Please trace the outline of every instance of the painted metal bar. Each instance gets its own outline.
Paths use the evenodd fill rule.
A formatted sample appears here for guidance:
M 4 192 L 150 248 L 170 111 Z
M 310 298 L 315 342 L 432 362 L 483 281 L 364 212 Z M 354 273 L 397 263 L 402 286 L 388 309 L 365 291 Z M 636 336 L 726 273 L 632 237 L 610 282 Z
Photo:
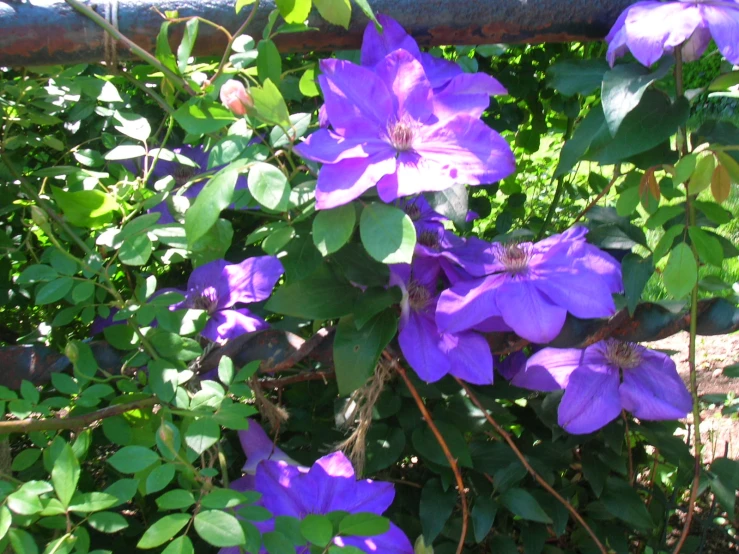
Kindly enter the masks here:
M 619 15 L 634 0 L 368 0 L 376 13 L 384 13 L 398 20 L 423 45 L 559 42 L 601 39 Z M 98 62 L 104 58 L 103 31 L 90 20 L 78 13 L 62 0 L 0 0 L 0 65 L 5 67 Z M 249 6 L 237 16 L 234 11 L 234 0 L 102 0 L 89 3 L 99 14 L 116 13 L 120 31 L 142 47 L 153 52 L 162 19 L 155 11 L 179 10 L 180 16 L 200 15 L 234 32 L 246 16 Z M 367 20 L 355 5 L 352 25 L 348 31 L 328 24 L 313 10 L 307 22 L 319 31 L 281 35 L 276 39 L 282 51 L 331 50 L 358 48 Z M 201 25 L 196 54 L 216 55 L 223 52 L 226 40 L 217 30 Z M 274 0 L 263 0 L 247 33 L 259 37 L 269 14 L 275 7 Z M 119 51 L 119 58 L 130 57 L 130 53 L 122 47 Z M 173 45 L 180 39 L 175 31 Z

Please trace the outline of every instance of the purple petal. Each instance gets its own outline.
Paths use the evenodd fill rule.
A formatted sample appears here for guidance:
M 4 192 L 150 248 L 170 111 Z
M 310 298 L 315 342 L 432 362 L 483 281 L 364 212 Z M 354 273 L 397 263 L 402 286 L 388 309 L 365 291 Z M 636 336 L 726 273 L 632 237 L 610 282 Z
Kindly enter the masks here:
M 524 280 L 514 281 L 508 280 L 497 290 L 496 303 L 506 324 L 510 325 L 519 336 L 535 343 L 544 344 L 553 340 L 560 332 L 565 322 L 567 310 L 553 303 L 545 296 L 531 283 Z
M 366 512 L 381 514 L 389 508 L 394 498 L 394 489 L 391 483 L 368 480 L 356 480 L 353 466 L 347 457 L 341 452 L 335 452 L 318 459 L 305 476 L 316 492 L 316 502 L 310 506 L 313 513 L 325 514 L 331 511 Z
M 514 330 L 508 325 L 507 325 L 501 316 L 493 316 L 474 326 L 474 330 L 484 333 L 490 333 L 511 332 Z
M 408 363 L 416 372 L 421 379 L 427 382 L 434 382 L 440 379 L 450 371 L 451 365 L 448 358 L 440 349 L 441 336 L 432 317 L 428 314 L 411 311 L 406 324 L 399 332 L 398 339 L 400 347 Z
M 195 300 L 205 291 L 210 291 L 212 299 L 221 307 L 225 307 L 231 292 L 229 282 L 224 269 L 230 265 L 224 260 L 220 259 L 209 262 L 198 267 L 193 270 L 188 280 L 187 300 L 185 306 L 192 308 Z M 221 306 L 221 302 L 225 303 Z
M 593 432 L 601 428 L 616 418 L 621 412 L 622 407 L 619 395 L 619 371 L 609 366 L 581 366 L 572 373 L 558 410 L 558 424 L 571 434 L 585 434 Z
M 554 303 L 580 318 L 595 318 L 612 316 L 615 311 L 615 305 L 609 288 L 603 280 L 596 274 L 583 271 L 577 271 L 559 272 L 545 272 L 541 278 L 531 281 L 534 286 Z
M 448 187 L 457 184 L 466 184 L 473 185 L 493 183 L 510 175 L 515 169 L 515 159 L 506 140 L 478 119 L 465 115 L 459 115 L 454 118 L 435 125 L 421 128 L 415 149 L 418 154 L 433 161 L 441 166 L 449 182 Z
M 307 159 L 324 163 L 336 163 L 345 159 L 358 158 L 364 158 L 388 148 L 387 143 L 378 139 L 370 140 L 366 137 L 354 138 L 346 138 L 326 129 L 319 129 L 313 133 L 303 142 L 295 146 L 294 150 L 301 156 Z
M 280 461 L 263 461 L 257 467 L 255 478 L 256 490 L 262 494 L 261 503 L 275 516 L 287 516 L 301 518 L 308 513 L 314 513 L 313 506 L 315 506 L 316 495 L 314 489 L 310 486 L 306 486 L 306 480 L 307 474 L 302 473 L 299 468 Z
M 395 152 L 391 147 L 386 151 L 367 158 L 349 159 L 333 164 L 324 165 L 319 173 L 316 188 L 316 209 L 331 209 L 348 203 L 357 198 L 363 193 L 378 183 L 384 176 L 395 172 L 396 168 Z
M 428 53 L 421 53 L 419 58 L 422 64 L 433 89 L 437 92 L 441 92 L 446 85 L 453 79 L 464 72 L 460 66 L 455 62 L 434 56 Z
M 432 100 L 432 94 L 431 87 L 420 62 L 410 53 L 404 50 L 396 50 L 384 58 L 375 68 L 375 72 L 383 81 L 392 93 L 396 108 L 397 117 L 401 118 L 406 114 L 410 115 L 415 121 L 425 121 L 432 115 L 434 104 Z
M 689 39 L 694 32 L 702 23 L 700 11 L 695 4 L 684 2 L 660 2 L 649 1 L 636 3 L 630 8 L 624 23 L 624 29 L 627 45 L 636 59 L 645 66 L 650 66 L 660 59 L 664 54 L 672 52 L 676 46 L 680 45 Z
M 620 388 L 620 396 L 623 407 L 638 418 L 648 420 L 662 420 L 681 419 L 692 410 L 692 397 L 677 372 L 675 364 L 669 356 L 658 352 L 650 351 L 645 349 L 642 362 L 637 368 L 623 370 L 623 382 Z
M 202 336 L 219 343 L 235 338 L 244 334 L 249 333 L 268 328 L 268 324 L 262 319 L 252 314 L 246 309 L 232 310 L 228 309 L 214 312 L 201 332 Z
M 469 383 L 479 385 L 488 385 L 493 383 L 493 360 L 489 345 L 484 337 L 474 332 L 464 332 L 456 334 L 444 334 L 440 349 L 445 352 L 451 364 L 451 374 Z
M 469 281 L 463 281 L 444 291 L 441 295 L 437 304 L 436 317 L 436 322 L 440 331 L 445 332 L 459 332 L 472 328 L 491 317 L 501 315 L 495 302 L 498 289 L 507 279 L 507 275 L 499 274 Z
M 252 491 L 256 490 L 255 475 L 247 475 L 230 482 L 230 488 L 239 492 L 245 492 Z M 256 472 L 256 467 L 254 469 Z
M 386 85 L 373 71 L 344 60 L 328 59 L 319 62 L 323 73 L 318 79 L 324 96 L 328 120 L 334 129 L 340 133 L 365 128 L 369 136 L 377 136 L 377 130 L 385 128 L 389 118 L 395 114 L 393 99 Z
M 441 119 L 448 119 L 457 114 L 466 114 L 472 117 L 479 118 L 488 107 L 491 95 L 507 94 L 506 89 L 496 80 L 490 76 L 483 73 L 470 74 L 463 73 L 453 78 L 440 92 L 435 94 L 434 99 L 435 113 Z
M 450 182 L 444 175 L 445 169 L 433 160 L 420 156 L 415 152 L 402 152 L 398 155 L 396 171 L 388 174 L 377 183 L 378 194 L 385 203 L 392 203 L 400 197 L 413 195 L 426 191 L 439 191 L 450 187 Z
M 230 293 L 225 300 L 222 296 L 219 300 L 219 307 L 230 307 L 237 303 L 250 303 L 263 301 L 270 297 L 276 284 L 284 273 L 284 269 L 281 262 L 273 255 L 248 258 L 239 264 L 228 265 L 224 269 L 224 275 L 227 280 Z
M 401 49 L 407 51 L 415 57 L 420 55 L 419 47 L 415 41 L 403 28 L 398 22 L 386 15 L 378 14 L 377 18 L 382 26 L 382 32 L 378 31 L 373 23 L 369 22 L 364 33 L 361 52 L 361 65 L 366 66 L 374 66 L 382 61 L 387 55 L 396 50 Z
M 368 554 L 413 554 L 414 550 L 409 539 L 402 530 L 391 522 L 389 531 L 381 535 L 370 537 L 336 537 L 334 543 L 339 546 L 352 546 Z
M 626 42 L 626 33 L 624 29 L 625 22 L 629 9 L 627 8 L 626 10 L 622 11 L 617 20 L 605 38 L 608 48 L 606 56 L 607 60 L 612 68 L 616 58 L 624 55 L 627 49 Z
M 589 348 L 584 350 L 578 349 L 567 349 L 545 348 L 530 357 L 526 363 L 525 368 L 514 377 L 511 382 L 518 387 L 546 392 L 566 388 L 571 374 L 581 365 L 603 365 L 606 361 L 600 350 Z
M 705 18 L 710 30 L 712 36 L 720 52 L 727 60 L 733 64 L 739 64 L 739 5 L 733 9 L 728 6 L 714 6 L 707 4 L 701 6 Z
M 623 291 L 623 283 L 620 263 L 613 257 L 594 246 L 585 242 L 580 242 L 572 246 L 569 251 L 569 256 L 575 260 L 576 265 L 598 274 L 605 282 L 609 291 L 613 294 L 619 293 Z
M 512 380 L 520 372 L 525 368 L 527 360 L 526 354 L 522 351 L 518 351 L 507 356 L 503 361 L 496 364 L 497 371 L 507 380 Z
M 254 474 L 259 463 L 264 460 L 282 461 L 295 466 L 300 465 L 293 460 L 279 448 L 277 447 L 259 424 L 253 420 L 249 420 L 249 426 L 247 430 L 243 430 L 238 432 L 240 443 L 247 457 L 246 462 L 242 468 L 245 473 Z M 231 488 L 236 488 L 233 484 Z

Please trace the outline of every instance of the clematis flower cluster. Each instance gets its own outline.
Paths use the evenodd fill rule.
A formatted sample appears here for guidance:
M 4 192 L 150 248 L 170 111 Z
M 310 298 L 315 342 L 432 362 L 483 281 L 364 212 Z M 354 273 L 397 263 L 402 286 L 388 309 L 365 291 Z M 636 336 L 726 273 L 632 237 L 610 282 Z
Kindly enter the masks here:
M 488 330 L 508 326 L 521 337 L 535 343 L 548 343 L 558 335 L 564 325 L 568 313 L 580 318 L 593 318 L 608 317 L 616 311 L 612 295 L 623 290 L 620 264 L 610 256 L 585 241 L 587 229 L 583 227 L 575 227 L 536 243 L 526 242 L 488 245 L 488 258 L 479 257 L 469 272 L 480 277 L 460 280 L 440 295 L 436 312 L 436 322 L 441 332 L 458 333 L 483 325 Z
M 739 64 L 739 2 L 735 0 L 678 0 L 665 2 L 648 0 L 638 2 L 628 7 L 620 16 L 606 38 L 608 44 L 607 59 L 612 66 L 616 58 L 624 55 L 628 49 L 642 65 L 650 66 L 666 54 L 672 53 L 676 47 L 680 47 L 684 61 L 696 61 L 704 52 L 713 38 L 721 54 L 733 64 Z
M 185 300 L 173 306 L 169 309 L 204 309 L 209 315 L 209 319 L 201 333 L 205 337 L 213 341 L 222 343 L 243 334 L 260 330 L 269 326 L 264 320 L 245 308 L 236 308 L 235 304 L 245 304 L 259 302 L 267 299 L 284 272 L 281 262 L 274 256 L 251 257 L 238 264 L 230 264 L 224 260 L 216 260 L 198 267 L 192 272 L 188 280 L 186 291 L 178 291 L 185 295 Z
M 240 440 L 247 455 L 247 461 L 243 469 L 248 475 L 233 482 L 230 487 L 241 492 L 256 491 L 262 494 L 258 504 L 270 511 L 273 517 L 265 521 L 253 522 L 262 534 L 274 531 L 274 517 L 285 516 L 301 519 L 310 514 L 323 515 L 337 511 L 352 513 L 366 512 L 381 515 L 389 508 L 394 499 L 394 486 L 390 483 L 367 480 L 357 480 L 351 463 L 342 452 L 337 452 L 321 457 L 309 468 L 300 466 L 274 445 L 262 428 L 251 421 L 248 430 L 239 432 Z M 374 554 L 410 554 L 414 552 L 409 539 L 398 527 L 391 523 L 388 531 L 381 535 L 369 537 L 334 537 L 333 542 L 338 546 L 351 546 L 363 552 Z M 239 554 L 239 547 L 221 549 L 219 554 Z M 307 554 L 310 550 L 309 545 L 296 547 L 295 554 Z M 259 554 L 267 554 L 263 547 Z
M 596 431 L 615 419 L 625 410 L 643 420 L 666 420 L 683 418 L 693 407 L 691 396 L 677 372 L 674 361 L 665 354 L 650 350 L 640 345 L 610 339 L 593 344 L 583 350 L 545 348 L 531 356 L 524 365 L 520 365 L 512 376 L 511 383 L 519 387 L 540 391 L 565 390 L 558 411 L 558 424 L 570 433 L 584 434 Z
M 381 19 L 386 28 L 381 35 L 371 23 L 365 32 L 361 66 L 338 58 L 320 61 L 321 74 L 318 79 L 325 101 L 321 116 L 329 127 L 317 130 L 294 149 L 305 158 L 323 163 L 316 184 L 316 208 L 329 209 L 349 203 L 374 187 L 381 200 L 388 202 L 425 191 L 439 191 L 458 184 L 477 185 L 498 181 L 514 172 L 515 160 L 507 142 L 479 119 L 489 103 L 489 95 L 504 93 L 503 87 L 490 77 L 463 74 L 460 69 L 421 53 L 416 43 L 393 21 L 386 17 Z

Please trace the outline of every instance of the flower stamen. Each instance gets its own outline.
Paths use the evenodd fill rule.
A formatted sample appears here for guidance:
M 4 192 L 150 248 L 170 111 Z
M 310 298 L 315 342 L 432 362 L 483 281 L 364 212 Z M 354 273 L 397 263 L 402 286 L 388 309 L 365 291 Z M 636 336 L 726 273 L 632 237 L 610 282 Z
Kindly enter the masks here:
M 605 356 L 612 365 L 624 370 L 633 369 L 639 366 L 642 362 L 642 353 L 643 347 L 631 342 L 624 342 L 613 339 L 606 339 Z
M 530 249 L 528 244 L 512 243 L 498 246 L 496 254 L 499 261 L 505 268 L 506 272 L 512 275 L 520 275 L 528 270 L 530 259 Z
M 210 314 L 213 314 L 216 310 L 218 303 L 218 295 L 215 288 L 209 286 L 204 289 L 198 294 L 195 295 L 192 301 L 192 305 L 193 309 L 200 309 L 204 310 Z
M 414 135 L 415 135 L 413 122 L 408 119 L 404 118 L 402 119 L 391 123 L 388 127 L 388 137 L 390 142 L 397 152 L 402 152 L 411 151 L 413 147 Z
M 409 283 L 408 288 L 409 304 L 412 309 L 417 312 L 426 308 L 431 300 L 431 295 L 428 288 L 414 280 Z
M 434 231 L 428 230 L 423 230 L 419 235 L 417 240 L 420 245 L 433 249 L 438 250 L 440 245 L 440 241 L 438 233 Z

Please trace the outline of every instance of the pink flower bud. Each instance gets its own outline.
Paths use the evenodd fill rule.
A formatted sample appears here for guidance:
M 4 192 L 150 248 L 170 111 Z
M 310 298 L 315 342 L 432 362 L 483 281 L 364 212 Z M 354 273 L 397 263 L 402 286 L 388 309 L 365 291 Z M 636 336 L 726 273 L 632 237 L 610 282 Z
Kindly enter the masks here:
M 220 98 L 222 103 L 236 115 L 244 115 L 254 106 L 253 101 L 242 82 L 233 79 L 228 81 L 220 88 Z

